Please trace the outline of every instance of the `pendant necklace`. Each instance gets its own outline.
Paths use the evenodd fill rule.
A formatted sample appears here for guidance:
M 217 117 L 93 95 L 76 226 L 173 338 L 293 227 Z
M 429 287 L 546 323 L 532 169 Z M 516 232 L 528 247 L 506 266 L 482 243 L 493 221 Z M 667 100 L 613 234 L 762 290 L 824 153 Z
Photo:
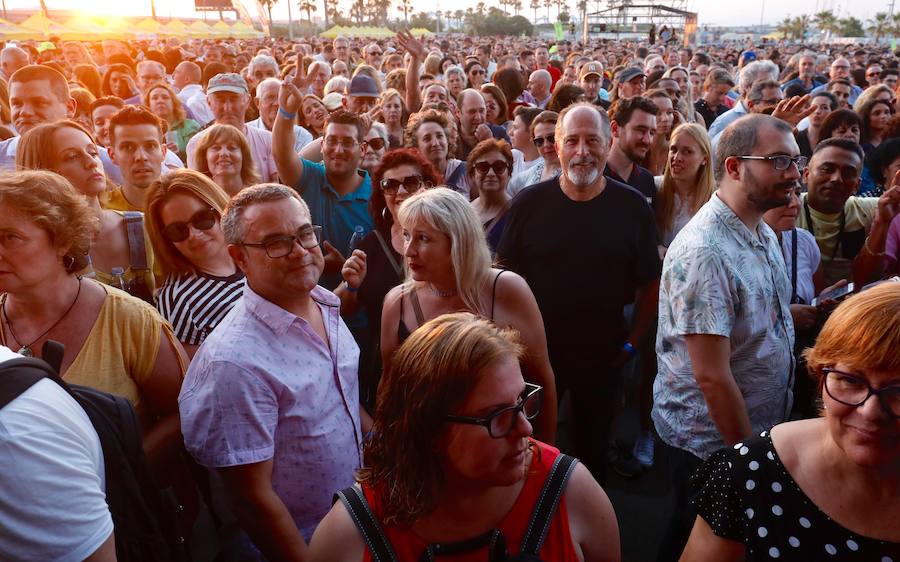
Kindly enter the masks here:
M 21 344 L 18 339 L 13 330 L 12 324 L 6 312 L 6 299 L 5 297 L 0 305 L 0 311 L 8 329 L 9 333 L 16 345 L 20 346 L 17 353 L 26 357 L 33 357 L 34 353 L 31 347 L 33 345 L 60 324 L 68 315 L 74 307 L 78 300 L 82 285 L 82 279 L 78 276 L 78 286 L 75 298 L 71 304 L 61 317 L 49 328 L 41 334 L 30 343 L 26 345 Z

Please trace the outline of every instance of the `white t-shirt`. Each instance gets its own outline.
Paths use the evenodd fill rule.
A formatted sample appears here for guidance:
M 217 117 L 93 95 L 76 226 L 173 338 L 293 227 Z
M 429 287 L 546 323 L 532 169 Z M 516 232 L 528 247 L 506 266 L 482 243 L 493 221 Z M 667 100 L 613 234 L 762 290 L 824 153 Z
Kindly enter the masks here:
M 99 439 L 87 415 L 72 397 L 51 380 L 45 379 L 38 382 L 0 410 L 0 549 L 0 560 L 82 561 L 93 553 L 109 538 L 113 531 L 112 519 L 105 500 L 105 481 L 103 456 Z M 0 363 L 17 356 L 4 347 L 0 347 Z
M 802 298 L 805 304 L 811 304 L 812 300 L 816 295 L 813 279 L 814 274 L 819 266 L 821 255 L 817 242 L 810 232 L 801 228 L 796 228 L 797 234 L 797 295 Z M 791 279 L 792 265 L 792 235 L 790 230 L 781 233 L 781 246 L 785 261 L 789 280 Z

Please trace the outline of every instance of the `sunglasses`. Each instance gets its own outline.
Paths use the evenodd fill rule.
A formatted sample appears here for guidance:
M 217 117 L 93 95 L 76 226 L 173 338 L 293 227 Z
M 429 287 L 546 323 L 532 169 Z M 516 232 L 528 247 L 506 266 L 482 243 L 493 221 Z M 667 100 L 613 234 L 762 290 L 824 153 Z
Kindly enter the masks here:
M 377 151 L 383 149 L 386 145 L 386 140 L 377 137 L 363 142 L 364 145 L 372 149 Z
M 480 75 L 485 74 L 485 71 L 483 70 L 479 70 L 475 69 L 477 70 L 472 70 L 471 69 L 470 74 L 476 75 Z
M 192 216 L 188 222 L 175 222 L 165 226 L 162 232 L 163 236 L 171 242 L 176 243 L 185 241 L 190 235 L 189 225 L 200 231 L 206 231 L 212 228 L 220 218 L 219 213 L 215 210 L 211 208 L 199 211 Z
M 511 168 L 507 162 L 498 160 L 493 162 L 479 162 L 474 165 L 475 170 L 482 175 L 486 175 L 489 170 L 493 170 L 496 176 L 498 176 Z
M 544 137 L 536 137 L 533 139 L 533 143 L 537 148 L 541 148 L 545 143 L 549 143 L 550 145 L 554 144 L 555 140 L 555 134 L 551 134 Z
M 424 184 L 423 177 L 420 175 L 413 175 L 400 179 L 385 179 L 381 180 L 380 185 L 383 192 L 393 195 L 397 193 L 401 185 L 407 193 L 412 193 L 420 189 Z

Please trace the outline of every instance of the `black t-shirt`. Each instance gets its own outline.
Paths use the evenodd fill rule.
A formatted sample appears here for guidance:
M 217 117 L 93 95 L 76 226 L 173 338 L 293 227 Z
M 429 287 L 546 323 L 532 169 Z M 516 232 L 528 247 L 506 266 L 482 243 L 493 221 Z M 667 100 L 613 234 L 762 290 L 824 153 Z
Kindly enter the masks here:
M 551 354 L 608 360 L 618 353 L 626 337 L 622 307 L 634 301 L 635 290 L 657 279 L 661 273 L 656 243 L 656 229 L 652 212 L 644 197 L 635 190 L 615 180 L 607 179 L 606 188 L 595 198 L 582 202 L 572 201 L 560 188 L 559 177 L 538 184 L 522 192 L 513 200 L 497 253 L 501 265 L 519 273 L 526 279 L 535 296 L 543 317 Z
M 646 199 L 647 203 L 652 205 L 655 199 L 657 191 L 653 176 L 647 169 L 635 164 L 632 167 L 632 171 L 628 179 L 621 178 L 608 164 L 603 172 L 606 177 L 627 185 L 633 188 L 642 194 Z
M 706 129 L 708 130 L 713 122 L 722 114 L 728 111 L 728 107 L 723 104 L 720 104 L 715 108 L 710 107 L 705 100 L 701 98 L 694 103 L 695 111 L 699 113 L 704 118 Z

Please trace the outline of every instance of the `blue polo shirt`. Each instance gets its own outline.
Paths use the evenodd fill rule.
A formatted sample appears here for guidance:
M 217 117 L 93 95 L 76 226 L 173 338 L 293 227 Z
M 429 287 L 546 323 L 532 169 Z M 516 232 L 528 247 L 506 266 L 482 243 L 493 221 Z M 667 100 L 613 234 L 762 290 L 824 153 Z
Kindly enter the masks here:
M 350 240 L 357 226 L 362 226 L 365 234 L 374 227 L 368 206 L 372 191 L 371 181 L 367 171 L 357 170 L 364 180 L 357 189 L 342 196 L 337 193 L 327 180 L 324 163 L 314 163 L 303 158 L 303 173 L 299 183 L 295 188 L 310 208 L 312 223 L 323 227 L 323 237 L 346 257 L 349 253 Z M 332 277 L 324 274 L 319 283 L 331 289 L 340 281 L 339 275 L 333 280 L 327 278 Z

